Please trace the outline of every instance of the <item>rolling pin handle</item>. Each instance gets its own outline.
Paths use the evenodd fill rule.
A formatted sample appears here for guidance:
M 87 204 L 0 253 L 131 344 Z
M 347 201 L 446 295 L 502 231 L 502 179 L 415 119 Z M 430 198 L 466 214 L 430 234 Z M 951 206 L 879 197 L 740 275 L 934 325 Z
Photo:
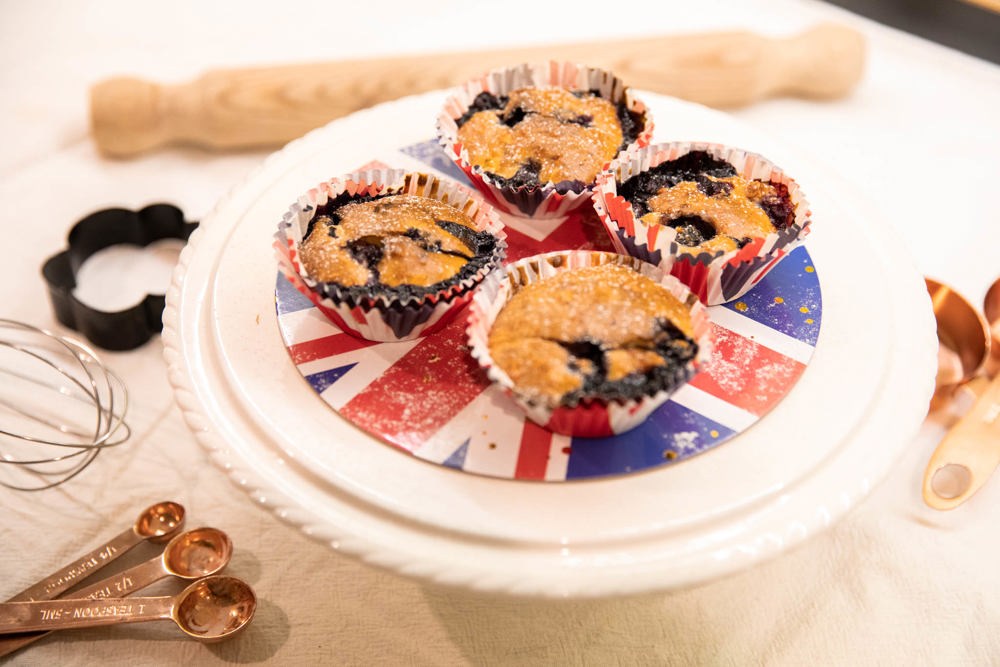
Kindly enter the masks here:
M 781 56 L 774 64 L 785 71 L 784 85 L 775 86 L 771 94 L 795 94 L 816 99 L 832 99 L 841 97 L 853 88 L 862 77 L 866 56 L 865 40 L 862 34 L 845 26 L 834 24 L 823 24 L 786 39 L 780 44 Z
M 120 77 L 101 81 L 93 86 L 90 93 L 91 131 L 97 145 L 107 155 L 131 155 L 160 146 L 170 140 L 163 111 L 163 91 L 160 85 L 134 77 Z

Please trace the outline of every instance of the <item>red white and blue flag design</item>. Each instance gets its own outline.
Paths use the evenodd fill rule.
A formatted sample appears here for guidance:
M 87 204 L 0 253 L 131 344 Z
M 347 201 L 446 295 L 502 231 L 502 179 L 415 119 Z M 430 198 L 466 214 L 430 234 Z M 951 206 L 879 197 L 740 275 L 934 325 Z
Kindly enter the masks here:
M 637 428 L 623 434 L 599 439 L 574 438 L 550 432 L 531 422 L 502 390 L 490 384 L 466 347 L 464 310 L 453 322 L 435 334 L 413 341 L 380 344 L 343 333 L 279 273 L 275 291 L 279 327 L 293 363 L 320 398 L 338 413 L 372 435 L 425 460 L 473 473 L 505 478 L 555 481 L 625 474 L 679 462 L 711 448 L 749 428 L 788 393 L 810 362 L 821 324 L 821 295 L 817 276 L 806 248 L 802 245 L 788 255 L 750 291 L 736 301 L 709 308 L 714 337 L 712 356 L 703 369 Z M 528 221 L 507 216 L 508 262 L 547 251 L 578 248 L 614 250 L 597 216 L 589 209 L 563 220 Z M 433 140 L 404 148 L 390 159 L 394 166 L 425 171 L 429 168 L 467 184 L 465 178 Z

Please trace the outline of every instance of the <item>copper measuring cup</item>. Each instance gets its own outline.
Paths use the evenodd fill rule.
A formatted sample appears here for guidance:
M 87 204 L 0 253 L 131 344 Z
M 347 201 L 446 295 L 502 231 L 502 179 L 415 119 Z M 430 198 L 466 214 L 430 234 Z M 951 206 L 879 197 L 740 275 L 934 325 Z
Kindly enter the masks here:
M 1000 278 L 989 287 L 984 299 L 984 313 L 989 324 L 992 341 L 988 358 L 984 367 L 987 376 L 994 377 L 1000 372 Z
M 974 405 L 948 432 L 936 448 L 926 468 L 923 483 L 923 498 L 930 507 L 940 510 L 952 509 L 962 504 L 982 487 L 1000 462 L 1000 375 L 989 382 L 979 374 L 992 366 L 991 360 L 996 361 L 1000 344 L 994 342 L 1000 327 L 1000 279 L 993 285 L 987 294 L 985 311 L 990 314 L 985 318 L 959 294 L 947 286 L 930 279 L 926 280 L 938 325 L 938 335 L 942 350 L 939 359 L 938 385 L 931 403 L 931 411 L 947 404 L 959 388 L 969 388 L 976 397 Z M 956 468 L 965 475 L 954 485 L 960 488 L 945 490 L 937 480 L 944 470 Z M 956 358 L 960 361 L 960 372 L 951 366 Z M 993 320 L 993 335 L 987 317 Z

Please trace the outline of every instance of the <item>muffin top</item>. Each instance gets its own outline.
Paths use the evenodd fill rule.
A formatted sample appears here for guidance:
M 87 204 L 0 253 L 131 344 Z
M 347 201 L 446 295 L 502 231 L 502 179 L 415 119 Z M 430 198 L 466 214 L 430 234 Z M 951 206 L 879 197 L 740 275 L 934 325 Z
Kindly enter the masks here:
M 459 120 L 458 140 L 468 152 L 469 161 L 495 176 L 510 181 L 513 186 L 546 183 L 576 182 L 585 185 L 593 181 L 602 167 L 616 155 L 623 145 L 634 139 L 632 126 L 634 119 L 620 107 L 592 92 L 571 91 L 555 87 L 525 87 L 499 97 L 483 92 Z M 628 127 L 623 133 L 623 114 Z
M 476 232 L 474 221 L 463 211 L 435 199 L 414 195 L 396 194 L 372 199 L 366 198 L 319 207 L 310 223 L 310 229 L 300 248 L 300 259 L 307 273 L 316 280 L 337 283 L 346 287 L 372 285 L 396 286 L 407 285 L 426 287 L 455 277 L 478 253 L 484 232 Z
M 684 252 L 729 251 L 746 245 L 752 238 L 761 237 L 785 228 L 793 222 L 795 207 L 784 184 L 760 180 L 748 180 L 737 174 L 735 167 L 704 152 L 694 151 L 675 160 L 662 163 L 626 181 L 621 185 L 620 192 L 632 205 L 637 218 L 650 225 L 659 224 L 677 229 L 676 241 Z
M 630 268 L 615 263 L 564 271 L 526 286 L 517 291 L 504 306 L 491 328 L 488 343 L 493 359 L 523 395 L 552 404 L 573 403 L 584 397 L 634 397 L 657 392 L 695 357 L 698 345 L 694 342 L 690 309 L 662 286 Z

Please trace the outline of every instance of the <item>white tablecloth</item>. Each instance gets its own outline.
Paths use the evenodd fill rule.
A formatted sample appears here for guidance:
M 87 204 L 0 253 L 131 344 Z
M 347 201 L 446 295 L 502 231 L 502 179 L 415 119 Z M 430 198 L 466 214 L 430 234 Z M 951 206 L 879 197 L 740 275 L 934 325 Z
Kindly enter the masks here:
M 78 479 L 36 494 L 0 489 L 0 598 L 6 598 L 129 526 L 141 508 L 164 498 L 185 504 L 189 526 L 212 525 L 229 532 L 237 550 L 228 571 L 251 582 L 262 602 L 254 623 L 240 639 L 215 645 L 192 643 L 167 623 L 72 631 L 47 638 L 9 658 L 9 664 L 481 664 L 997 664 L 1000 660 L 999 480 L 952 513 L 927 509 L 919 494 L 924 468 L 941 432 L 926 426 L 887 479 L 841 521 L 794 549 L 738 574 L 691 589 L 610 600 L 562 601 L 523 600 L 442 588 L 374 569 L 321 545 L 260 507 L 210 462 L 182 421 L 165 372 L 158 338 L 136 350 L 101 355 L 129 386 L 131 438 L 126 446 L 106 452 Z M 976 304 L 999 273 L 1000 217 L 995 201 L 1000 149 L 1000 68 L 819 3 L 790 0 L 761 3 L 720 0 L 708 2 L 552 3 L 452 1 L 347 5 L 292 0 L 273 4 L 177 2 L 154 5 L 105 0 L 76 4 L 45 1 L 0 4 L 0 212 L 5 252 L 0 266 L 1 316 L 57 329 L 38 268 L 47 257 L 64 247 L 68 228 L 84 214 L 110 205 L 137 208 L 159 200 L 178 204 L 195 221 L 266 156 L 265 151 L 219 154 L 178 147 L 131 160 L 102 159 L 87 134 L 87 87 L 111 75 L 132 74 L 159 81 L 184 81 L 212 68 L 743 28 L 774 36 L 790 34 L 827 19 L 853 26 L 867 35 L 869 51 L 866 75 L 854 94 L 837 101 L 772 100 L 732 112 L 737 118 L 777 136 L 842 174 L 882 207 L 922 273 L 950 282 Z M 125 558 L 133 564 L 156 553 L 146 544 Z M 148 591 L 162 594 L 180 589 L 176 582 L 162 582 Z

